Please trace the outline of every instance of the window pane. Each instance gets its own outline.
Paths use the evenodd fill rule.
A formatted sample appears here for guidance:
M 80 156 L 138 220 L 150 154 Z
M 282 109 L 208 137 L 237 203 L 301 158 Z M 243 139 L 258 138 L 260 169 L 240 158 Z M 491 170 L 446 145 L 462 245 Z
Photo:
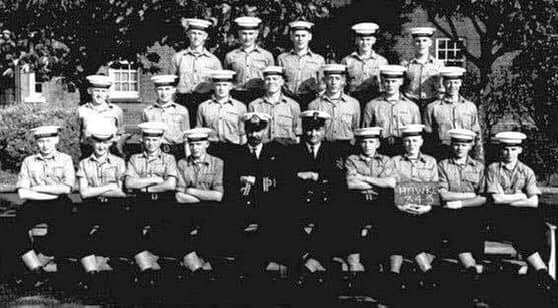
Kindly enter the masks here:
M 134 81 L 138 81 L 138 75 L 137 71 L 132 71 L 131 76 L 131 80 Z
M 114 91 L 121 91 L 121 84 L 118 82 L 117 81 L 114 85 Z
M 138 84 L 134 82 L 135 83 L 131 83 L 131 91 L 138 91 Z
M 129 87 L 130 88 L 128 83 L 123 83 L 122 86 L 122 91 L 129 91 Z
M 120 73 L 117 71 L 115 71 L 114 74 L 114 81 L 116 82 L 120 80 Z
M 446 59 L 445 56 L 445 52 L 443 50 L 439 50 L 438 53 L 438 57 L 436 57 L 440 60 L 444 60 Z
M 127 72 L 123 72 L 122 75 L 122 81 L 128 81 L 129 79 L 129 73 Z
M 456 53 L 456 58 L 458 59 L 462 59 L 463 57 L 463 52 L 462 50 L 458 50 Z
M 445 48 L 445 43 L 446 43 L 444 39 L 438 39 L 438 48 L 441 49 Z

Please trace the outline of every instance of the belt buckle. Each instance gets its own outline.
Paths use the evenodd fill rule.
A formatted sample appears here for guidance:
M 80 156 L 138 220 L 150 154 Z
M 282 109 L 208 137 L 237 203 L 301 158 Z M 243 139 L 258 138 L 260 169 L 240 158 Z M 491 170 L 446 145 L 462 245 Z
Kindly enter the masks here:
M 98 196 L 97 198 L 100 203 L 106 203 L 108 202 L 108 198 L 103 196 Z
M 151 193 L 151 200 L 155 201 L 159 199 L 159 197 L 157 193 L 153 193 L 152 195 Z

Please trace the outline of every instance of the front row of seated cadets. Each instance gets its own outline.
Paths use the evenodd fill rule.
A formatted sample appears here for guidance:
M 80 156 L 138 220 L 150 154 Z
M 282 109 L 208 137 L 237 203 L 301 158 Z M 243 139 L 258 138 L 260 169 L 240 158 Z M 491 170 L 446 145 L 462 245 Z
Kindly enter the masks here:
M 210 257 L 228 255 L 238 256 L 248 275 L 261 272 L 264 267 L 293 266 L 300 262 L 305 272 L 312 274 L 327 271 L 333 256 L 345 256 L 350 271 L 363 271 L 360 253 L 378 262 L 389 258 L 389 273 L 398 288 L 406 288 L 399 276 L 404 256 L 413 257 L 424 276 L 423 286 L 435 288 L 439 281 L 432 271 L 432 262 L 441 234 L 447 235 L 458 258 L 472 279 L 479 274 L 475 257 L 483 247 L 479 206 L 491 201 L 490 214 L 497 231 L 513 242 L 527 261 L 537 272 L 538 286 L 549 291 L 554 283 L 541 257 L 545 244 L 544 220 L 537 209 L 539 193 L 533 171 L 518 160 L 524 135 L 517 132 L 504 132 L 495 136 L 501 145 L 502 160 L 490 165 L 486 173 L 482 164 L 468 157 L 476 133 L 461 128 L 450 131 L 453 156 L 437 164 L 433 158 L 421 153 L 423 125 L 410 125 L 402 129 L 402 140 L 405 153 L 390 159 L 375 152 L 380 145 L 381 127 L 359 129 L 355 133 L 360 151 L 343 162 L 340 149 L 323 140 L 327 112 L 311 110 L 302 113 L 303 142 L 285 148 L 274 142 L 261 144 L 270 117 L 261 113 L 248 113 L 243 117 L 249 143 L 231 149 L 229 168 L 218 158 L 208 154 L 210 131 L 205 128 L 191 129 L 185 135 L 190 155 L 176 163 L 174 157 L 160 150 L 165 124 L 154 122 L 141 123 L 144 152 L 133 155 L 125 169 L 123 160 L 107 152 L 115 132 L 105 127 L 93 128 L 90 139 L 94 152 L 80 163 L 77 174 L 82 202 L 77 217 L 71 217 L 71 201 L 66 197 L 72 190 L 75 178 L 71 157 L 55 150 L 59 140 L 57 127 L 41 127 L 33 130 L 40 152 L 25 159 L 17 183 L 19 196 L 26 202 L 17 213 L 17 252 L 34 278 L 42 271 L 46 261 L 38 255 L 29 239 L 28 230 L 41 221 L 49 224 L 49 250 L 42 252 L 55 257 L 78 256 L 89 278 L 107 266 L 99 256 L 118 257 L 134 257 L 142 281 L 152 282 L 160 266 L 157 256 L 171 256 L 182 262 L 181 270 L 188 274 L 212 268 Z M 398 183 L 408 181 L 439 182 L 442 207 L 409 204 L 395 207 L 391 191 Z M 124 200 L 123 181 L 134 196 L 129 209 Z M 373 236 L 362 237 L 361 232 L 366 225 L 372 225 Z M 200 203 L 221 205 L 215 207 L 188 206 Z M 198 241 L 188 236 L 198 232 Z M 224 191 L 223 178 L 229 183 Z

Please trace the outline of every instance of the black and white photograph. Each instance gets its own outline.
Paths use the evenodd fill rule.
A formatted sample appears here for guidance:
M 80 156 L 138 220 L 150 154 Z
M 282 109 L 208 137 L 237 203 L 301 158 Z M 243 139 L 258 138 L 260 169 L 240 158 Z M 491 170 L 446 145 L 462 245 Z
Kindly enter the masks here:
M 557 256 L 558 196 L 558 2 L 554 0 L 0 0 L 0 307 L 85 307 L 424 308 L 558 308 Z

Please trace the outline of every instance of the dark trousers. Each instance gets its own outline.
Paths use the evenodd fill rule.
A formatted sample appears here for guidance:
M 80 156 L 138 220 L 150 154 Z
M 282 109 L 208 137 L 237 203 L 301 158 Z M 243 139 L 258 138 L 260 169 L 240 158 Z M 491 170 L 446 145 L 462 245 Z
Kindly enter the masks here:
M 111 257 L 130 257 L 133 253 L 134 248 L 132 244 L 135 240 L 134 225 L 134 218 L 126 198 L 99 199 L 95 198 L 91 198 L 82 201 L 79 205 L 76 220 L 78 227 L 73 231 L 77 233 L 77 243 L 75 243 L 78 257 L 82 257 L 93 254 Z
M 525 258 L 537 252 L 543 256 L 546 251 L 546 229 L 544 220 L 541 212 L 539 208 L 516 208 L 505 206 L 499 206 L 493 205 L 490 210 L 490 223 L 494 230 L 491 235 L 497 238 L 511 241 L 513 245 L 521 254 Z
M 436 226 L 438 237 L 437 241 L 440 245 L 443 240 L 447 240 L 449 245 L 447 248 L 449 253 L 455 256 L 456 255 L 467 252 L 471 253 L 477 258 L 483 255 L 484 247 L 484 235 L 483 228 L 486 222 L 485 209 L 481 207 L 475 207 L 473 208 L 464 208 L 456 210 L 442 208 L 435 212 L 436 220 Z
M 65 196 L 60 196 L 58 199 L 46 201 L 26 201 L 17 212 L 16 217 L 16 224 L 14 238 L 16 256 L 19 257 L 32 249 L 36 249 L 44 254 L 59 257 L 72 256 L 74 249 L 70 243 L 75 242 L 67 239 L 73 235 L 72 220 L 72 203 L 70 199 Z M 39 223 L 46 223 L 48 227 L 46 238 L 43 239 L 39 248 L 32 242 L 29 234 L 29 230 Z
M 199 105 L 206 100 L 211 99 L 212 92 L 204 93 L 198 93 L 195 92 L 191 93 L 176 93 L 176 103 L 183 106 L 187 108 L 189 112 L 190 126 L 192 128 L 196 126 L 197 112 Z

